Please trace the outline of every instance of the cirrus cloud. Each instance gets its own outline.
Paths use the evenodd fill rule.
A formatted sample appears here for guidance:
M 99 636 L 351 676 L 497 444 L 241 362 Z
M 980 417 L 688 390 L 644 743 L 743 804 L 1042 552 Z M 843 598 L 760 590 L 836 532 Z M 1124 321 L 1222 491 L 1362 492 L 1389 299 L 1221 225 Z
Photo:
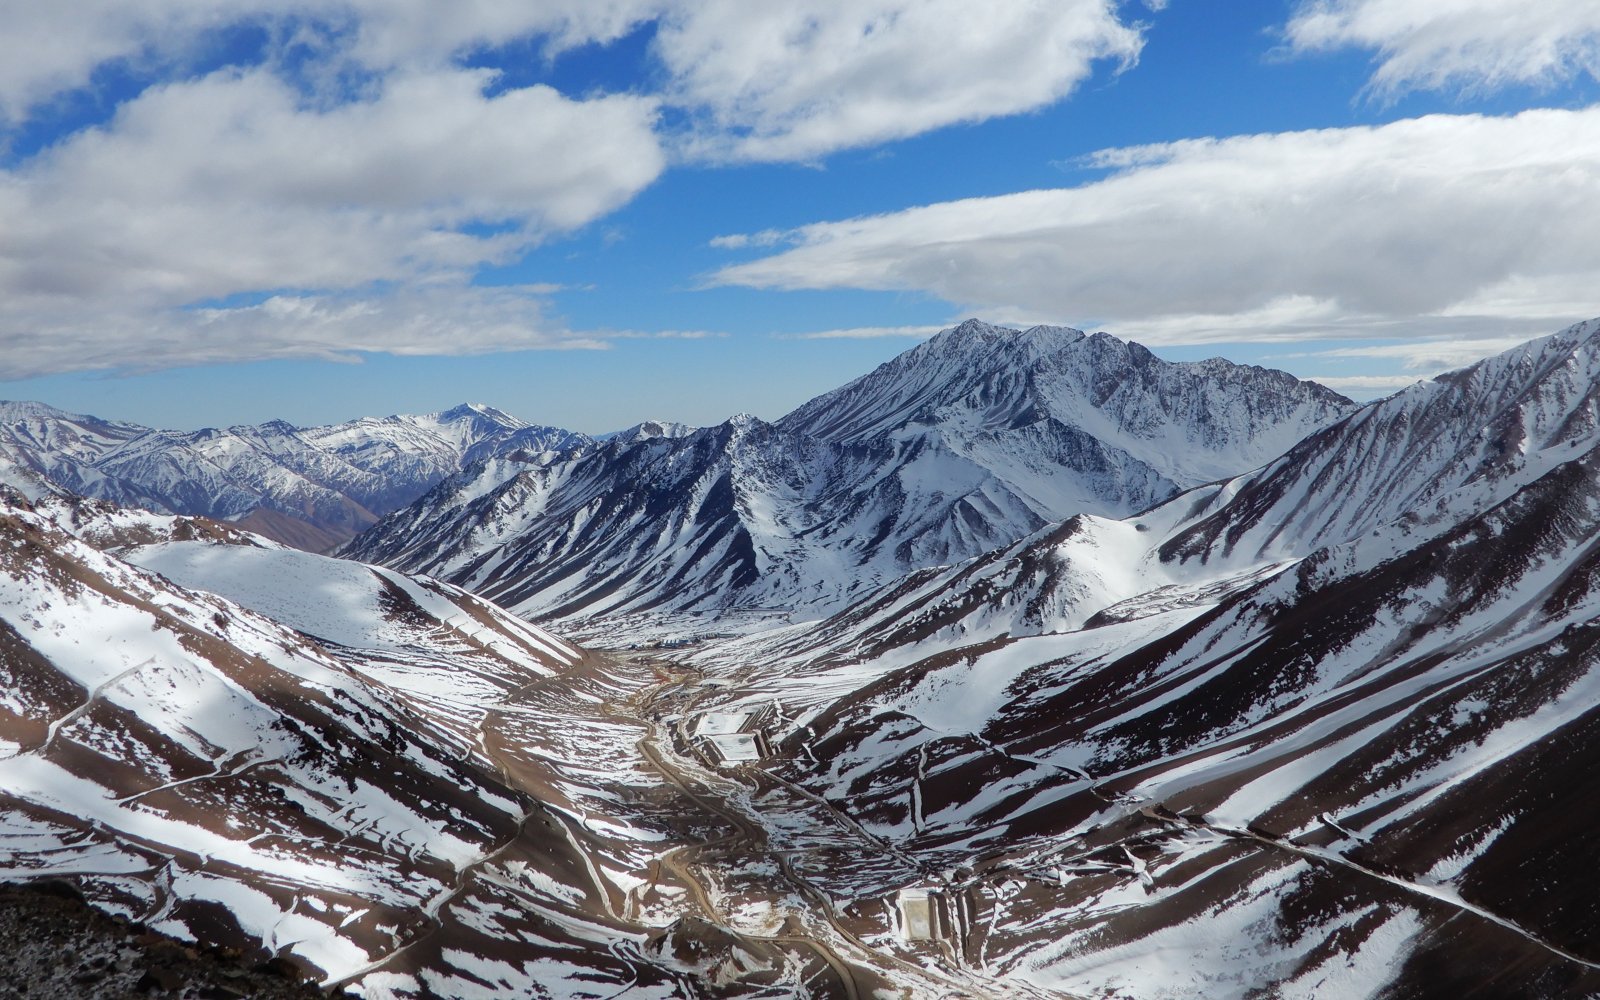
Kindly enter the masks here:
M 1303 53 L 1348 48 L 1375 49 L 1378 63 L 1371 85 L 1385 94 L 1412 88 L 1494 88 L 1510 84 L 1549 84 L 1583 73 L 1600 78 L 1600 6 L 1590 0 L 1315 0 L 1301 4 L 1284 31 L 1291 50 Z

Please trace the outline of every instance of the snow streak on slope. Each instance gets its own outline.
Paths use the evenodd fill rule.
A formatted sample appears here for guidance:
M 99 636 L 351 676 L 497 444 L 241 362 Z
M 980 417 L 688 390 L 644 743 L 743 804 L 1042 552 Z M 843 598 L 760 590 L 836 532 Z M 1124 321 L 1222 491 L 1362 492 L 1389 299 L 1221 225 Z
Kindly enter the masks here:
M 680 436 L 626 437 L 546 462 L 491 462 L 452 479 L 359 538 L 343 551 L 356 558 L 427 573 L 470 587 L 526 615 L 607 620 L 603 627 L 615 638 L 618 617 L 700 613 L 699 631 L 738 631 L 780 613 L 811 617 L 833 611 L 912 570 L 953 562 L 1008 544 L 1071 512 L 1124 515 L 1198 483 L 1257 466 L 1306 433 L 1350 411 L 1352 405 L 1324 389 L 1280 373 L 1215 361 L 1173 365 L 1107 335 L 1044 327 L 1018 333 L 969 320 L 771 425 L 747 416 Z
M 495 453 L 520 451 L 532 453 L 581 445 L 587 438 L 554 428 L 532 426 L 490 407 L 472 403 L 436 414 L 363 419 L 325 427 L 297 428 L 284 422 L 187 432 L 164 431 L 62 412 L 39 403 L 0 403 L 0 459 L 73 492 L 159 512 L 194 514 L 244 521 L 249 528 L 305 548 L 328 548 L 346 539 L 387 512 L 412 501 L 445 476 Z

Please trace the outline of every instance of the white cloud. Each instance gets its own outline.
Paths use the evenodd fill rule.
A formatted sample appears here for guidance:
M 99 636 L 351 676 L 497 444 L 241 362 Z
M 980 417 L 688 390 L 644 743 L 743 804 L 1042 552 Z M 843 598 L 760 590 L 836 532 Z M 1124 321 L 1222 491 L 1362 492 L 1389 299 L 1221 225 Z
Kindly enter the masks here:
M 1528 335 L 1427 339 L 1398 343 L 1358 344 L 1297 354 L 1278 355 L 1274 360 L 1297 361 L 1367 362 L 1392 371 L 1397 367 L 1408 374 L 1312 375 L 1301 376 L 1358 399 L 1368 399 L 1394 392 L 1418 381 L 1466 366 L 1521 345 L 1529 339 Z M 1552 330 L 1533 331 L 1547 333 Z
M 1034 110 L 1063 98 L 1090 74 L 1095 60 L 1134 61 L 1143 42 L 1139 30 L 1118 20 L 1116 0 L 1023 0 L 978 4 L 963 0 L 800 0 L 779 4 L 729 0 L 699 0 L 678 4 L 660 26 L 654 48 L 671 76 L 669 99 L 703 113 L 704 119 L 688 146 L 691 155 L 744 160 L 810 159 L 838 150 L 906 137 L 944 126 Z
M 402 355 L 462 355 L 535 348 L 604 348 L 605 339 L 568 331 L 545 317 L 536 293 L 519 288 L 483 288 L 457 284 L 437 284 L 375 294 L 279 294 L 256 304 L 228 308 L 103 310 L 86 303 L 72 308 L 51 308 L 31 317 L 7 309 L 7 321 L 17 325 L 3 336 L 6 348 L 0 355 L 0 381 L 51 373 L 107 369 L 137 371 L 200 364 L 304 358 L 338 361 L 357 360 L 362 352 Z
M 122 108 L 108 127 L 83 132 L 0 177 L 0 290 L 19 294 L 48 283 L 72 292 L 154 293 L 178 302 L 254 289 L 282 287 L 343 287 L 496 261 L 547 233 L 571 229 L 611 211 L 656 177 L 664 163 L 652 132 L 654 103 L 630 96 L 571 102 L 548 88 L 534 87 L 485 98 L 483 71 L 461 71 L 394 79 L 377 98 L 322 111 L 303 109 L 291 91 L 265 72 L 219 75 L 151 89 Z M 495 225 L 492 235 L 471 235 L 468 224 Z
M 622 95 L 573 102 L 542 86 L 484 96 L 485 71 L 447 71 L 391 78 L 374 98 L 322 110 L 306 109 L 289 88 L 263 70 L 154 87 L 122 107 L 107 127 L 80 132 L 0 178 L 0 339 L 12 355 L 40 329 L 56 326 L 51 313 L 79 316 L 108 332 L 144 323 L 171 328 L 159 311 L 270 290 L 358 290 L 380 282 L 458 281 L 484 263 L 505 261 L 552 233 L 570 230 L 614 210 L 657 176 L 665 162 L 653 130 L 657 106 L 648 99 Z
M 1371 376 L 1303 376 L 1304 381 L 1316 382 L 1353 399 L 1366 400 L 1391 394 L 1423 380 L 1422 376 L 1414 375 L 1393 376 L 1375 375 Z
M 430 0 L 345 0 L 342 5 L 351 11 L 358 24 L 354 56 L 370 66 L 405 66 L 421 60 L 444 60 L 476 47 L 492 47 L 539 37 L 552 52 L 591 42 L 609 42 L 622 36 L 640 23 L 659 17 L 673 0 L 476 0 L 452 0 L 448 4 Z
M 1318 336 L 1543 332 L 1600 310 L 1600 109 L 1528 111 L 1513 117 L 1433 116 L 1381 126 L 1190 141 L 1104 153 L 1102 162 L 1123 168 L 1111 177 L 1084 186 L 942 203 L 890 214 L 809 225 L 789 234 L 790 249 L 719 271 L 716 283 L 778 289 L 864 289 L 927 292 L 976 314 L 1019 313 L 1113 330 L 1168 343 Z
M 1285 29 L 1290 48 L 1301 53 L 1354 47 L 1377 50 L 1377 66 L 1372 83 L 1377 91 L 1390 93 L 1414 87 L 1436 89 L 1459 85 L 1471 89 L 1499 87 L 1508 84 L 1549 84 L 1582 73 L 1600 77 L 1600 5 L 1591 0 L 1310 0 L 1301 4 Z
M 589 41 L 612 41 L 642 21 L 658 16 L 668 0 L 540 0 L 528 3 L 506 3 L 495 0 L 459 0 L 445 4 L 430 0 L 75 0 L 71 3 L 8 2 L 4 9 L 5 30 L 0 33 L 0 123 L 17 118 L 58 93 L 87 85 L 97 67 L 120 61 L 149 68 L 179 69 L 205 50 L 208 33 L 251 24 L 278 34 L 278 47 L 309 42 L 326 49 L 324 57 L 352 60 L 373 70 L 442 68 L 463 51 L 541 37 L 552 52 Z
M 1465 339 L 1427 339 L 1404 343 L 1355 345 L 1287 356 L 1297 358 L 1382 361 L 1391 366 L 1397 363 L 1405 370 L 1432 375 L 1466 366 L 1524 343 L 1529 338 L 1520 336 L 1502 336 Z
M 373 72 L 439 70 L 471 51 L 533 41 L 551 53 L 587 42 L 610 42 L 645 22 L 658 22 L 653 51 L 665 67 L 664 96 L 699 120 L 684 145 L 691 155 L 754 160 L 808 159 L 951 125 L 1035 110 L 1063 98 L 1090 75 L 1094 61 L 1134 62 L 1143 43 L 1139 28 L 1118 19 L 1118 0 L 1008 0 L 977 6 L 961 0 L 799 0 L 782 4 L 753 4 L 738 0 L 540 0 L 536 2 L 397 0 L 87 0 L 77 4 L 13 4 L 0 37 L 0 122 L 18 118 L 53 95 L 88 83 L 95 68 L 114 62 L 182 66 L 219 29 L 253 23 L 278 34 L 277 49 L 309 41 L 331 67 L 348 61 Z
M 690 329 L 669 329 L 652 331 L 630 330 L 611 330 L 595 331 L 592 335 L 605 341 L 622 340 L 698 340 L 727 338 L 728 333 L 721 331 Z
M 234 8 L 211 0 L 82 0 L 69 4 L 16 1 L 3 5 L 4 31 L 0 31 L 0 124 L 23 116 L 27 109 L 60 92 L 85 85 L 96 67 L 115 60 L 146 61 L 171 59 L 187 49 L 200 34 L 254 13 L 257 7 L 246 0 Z
M 710 247 L 722 249 L 743 249 L 751 247 L 762 247 L 773 246 L 783 242 L 785 234 L 780 230 L 768 229 L 752 234 L 734 234 L 714 237 L 708 241 Z
M 833 329 L 796 334 L 778 334 L 779 339 L 810 340 L 859 339 L 902 338 L 914 338 L 925 339 L 947 328 L 948 325 L 920 326 L 863 327 Z

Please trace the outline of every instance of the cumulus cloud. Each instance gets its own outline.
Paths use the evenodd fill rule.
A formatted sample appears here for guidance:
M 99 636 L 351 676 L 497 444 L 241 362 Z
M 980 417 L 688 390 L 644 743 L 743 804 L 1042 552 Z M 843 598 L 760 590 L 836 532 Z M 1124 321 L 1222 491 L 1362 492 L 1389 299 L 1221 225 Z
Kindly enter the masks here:
M 837 150 L 906 137 L 944 126 L 1033 110 L 1059 100 L 1090 75 L 1095 60 L 1135 61 L 1142 45 L 1141 31 L 1119 20 L 1116 0 L 1019 0 L 981 5 L 961 0 L 803 0 L 780 4 L 749 3 L 745 0 L 698 0 L 677 5 L 662 19 L 654 49 L 670 73 L 669 99 L 702 115 L 699 128 L 687 143 L 691 154 L 734 160 L 785 160 L 815 158 Z
M 1378 92 L 1391 93 L 1410 88 L 1492 88 L 1510 84 L 1549 84 L 1583 73 L 1600 77 L 1600 6 L 1590 0 L 1316 0 L 1301 3 L 1284 32 L 1292 52 L 1311 52 L 1351 48 L 1375 49 L 1377 66 L 1371 83 Z
M 1108 328 L 1169 343 L 1289 335 L 1451 333 L 1492 325 L 1500 332 L 1547 332 L 1559 323 L 1597 313 L 1594 292 L 1600 277 L 1600 109 L 1530 111 L 1511 117 L 1433 116 L 1381 126 L 1197 140 L 1105 152 L 1098 160 L 1118 172 L 1088 185 L 942 203 L 883 215 L 809 225 L 789 233 L 788 249 L 724 268 L 710 279 L 716 283 L 778 289 L 863 289 L 926 292 L 980 314 L 1016 312 Z
M 0 33 L 0 124 L 22 117 L 29 108 L 63 91 L 86 85 L 95 68 L 113 61 L 154 61 L 174 58 L 194 44 L 196 37 L 254 13 L 257 7 L 246 0 L 231 8 L 213 0 L 84 0 L 70 4 L 12 2 L 5 7 L 6 30 Z
M 122 108 L 107 128 L 84 131 L 0 178 L 0 291 L 21 294 L 53 286 L 65 293 L 145 293 L 179 301 L 273 287 L 344 287 L 368 281 L 407 278 L 499 259 L 547 233 L 576 227 L 615 208 L 655 178 L 664 162 L 651 130 L 656 107 L 648 100 L 620 95 L 576 103 L 543 86 L 483 97 L 484 71 L 456 71 L 393 80 L 377 98 L 309 112 L 284 85 L 266 72 L 220 73 L 200 80 L 151 89 Z M 468 224 L 494 227 L 483 235 L 466 231 Z
M 621 95 L 574 102 L 541 85 L 485 96 L 488 71 L 447 70 L 389 78 L 377 95 L 325 109 L 306 109 L 287 85 L 265 70 L 232 72 L 151 88 L 121 108 L 105 127 L 82 131 L 0 176 L 0 328 L 14 367 L 38 333 L 73 315 L 104 332 L 106 358 L 117 355 L 114 330 L 186 328 L 160 312 L 239 295 L 280 290 L 351 292 L 386 283 L 458 282 L 480 265 L 508 260 L 553 233 L 568 231 L 617 208 L 658 175 L 665 161 L 653 129 L 658 107 L 650 99 Z M 196 352 L 211 357 L 219 348 L 209 342 Z M 443 354 L 458 340 L 438 341 Z M 240 357 L 257 349 L 241 342 Z
M 278 36 L 280 45 L 324 47 L 323 56 L 352 61 L 377 72 L 398 68 L 441 68 L 461 53 L 540 37 L 551 52 L 588 42 L 611 41 L 664 10 L 666 0 L 540 0 L 534 3 L 503 3 L 496 0 L 465 0 L 444 4 L 429 0 L 74 0 L 72 4 L 22 3 L 7 5 L 5 31 L 0 33 L 0 122 L 20 117 L 58 93 L 88 85 L 96 68 L 122 62 L 140 69 L 183 70 L 188 63 L 206 53 L 208 38 L 223 29 L 252 26 Z

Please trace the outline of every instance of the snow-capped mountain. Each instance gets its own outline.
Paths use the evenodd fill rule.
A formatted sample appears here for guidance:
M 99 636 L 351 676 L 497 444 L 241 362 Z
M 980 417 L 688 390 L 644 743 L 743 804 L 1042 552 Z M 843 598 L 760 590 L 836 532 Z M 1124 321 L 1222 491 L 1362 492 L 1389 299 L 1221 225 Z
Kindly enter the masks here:
M 187 432 L 163 431 L 64 412 L 36 403 L 0 403 L 0 461 L 75 493 L 160 512 L 202 515 L 237 521 L 262 534 L 311 550 L 327 549 L 421 495 L 441 479 L 494 453 L 523 451 L 533 453 L 576 446 L 588 439 L 560 429 L 530 425 L 491 407 L 473 403 L 435 414 L 362 419 L 325 427 L 297 428 L 284 422 Z
M 273 955 L 367 997 L 741 996 L 1559 998 L 1600 994 L 1600 909 L 1589 872 L 1599 846 L 1586 803 L 1600 788 L 1600 320 L 1568 330 L 1361 408 L 1350 408 L 1254 467 L 1133 511 L 1102 508 L 1018 532 L 1017 538 L 952 564 L 881 577 L 825 619 L 687 648 L 605 655 L 580 652 L 452 585 L 255 541 L 237 527 L 49 496 L 0 509 L 0 867 L 72 878 L 95 902 L 177 934 Z M 575 556 L 546 555 L 574 579 L 579 608 L 632 567 L 667 568 L 648 591 L 695 610 L 693 592 L 757 592 L 729 538 L 786 539 L 798 565 L 819 574 L 867 521 L 811 478 L 870 498 L 871 486 L 967 448 L 1013 496 L 1017 412 L 1064 412 L 1093 380 L 970 376 L 930 341 L 928 367 L 887 365 L 857 400 L 832 393 L 777 424 L 741 417 L 717 428 L 629 434 L 563 456 L 490 456 L 385 526 L 407 525 L 430 545 L 430 518 L 454 526 L 470 514 L 474 553 L 521 552 L 527 564 L 484 558 L 461 577 L 473 587 L 516 587 L 535 554 L 518 548 L 546 517 L 564 524 L 552 542 L 610 560 L 598 582 Z M 1098 398 L 1132 433 L 1123 468 L 1183 442 L 1188 470 L 1208 433 L 1183 426 L 1182 372 L 1123 373 L 1168 405 L 1133 406 L 1141 392 Z M 1024 369 L 1052 368 L 1051 335 L 1069 350 L 1112 352 L 1110 339 L 1029 331 L 1046 342 Z M 837 519 L 782 536 L 772 528 L 816 506 Z M 1270 412 L 1258 391 L 1223 423 L 1237 427 Z M 986 452 L 971 427 L 978 413 L 995 413 Z
M 962 942 L 995 970 L 1040 989 L 1114 996 L 1567 997 L 1600 991 L 1600 917 L 1588 860 L 1600 846 L 1587 816 L 1600 732 L 1600 335 L 1596 320 L 1404 391 L 1316 432 L 1261 470 L 1187 492 L 1124 521 L 1082 515 L 991 555 L 890 586 L 828 622 L 700 653 L 745 705 L 783 698 L 789 738 L 774 767 L 928 868 L 954 870 L 970 914 Z M 882 870 L 866 857 L 829 865 L 823 878 L 866 897 L 888 891 Z
M 1187 487 L 1259 466 L 1308 433 L 1351 411 L 1354 405 L 1323 388 L 1277 372 L 1219 361 L 1173 364 L 1109 336 L 1046 326 L 1016 332 L 969 320 L 771 424 L 746 416 L 690 432 L 621 436 L 597 446 L 540 462 L 493 461 L 453 478 L 359 537 L 343 551 L 353 557 L 439 576 L 478 590 L 522 614 L 566 618 L 687 612 L 727 614 L 826 613 L 911 570 L 961 560 L 1006 544 L 1074 511 L 1123 516 Z

